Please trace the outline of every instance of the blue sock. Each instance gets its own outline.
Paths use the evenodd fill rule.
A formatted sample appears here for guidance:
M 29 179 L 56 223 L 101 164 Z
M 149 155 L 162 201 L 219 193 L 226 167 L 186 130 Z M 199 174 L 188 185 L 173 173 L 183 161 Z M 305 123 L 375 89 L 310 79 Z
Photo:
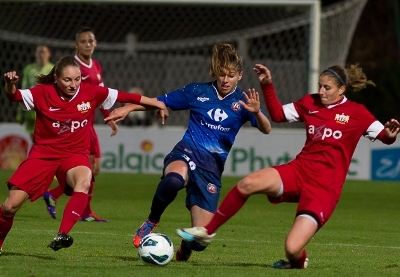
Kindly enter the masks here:
M 184 178 L 180 174 L 173 172 L 166 175 L 159 183 L 152 201 L 151 211 L 148 218 L 151 222 L 155 223 L 159 222 L 162 214 L 170 203 L 177 197 L 178 191 L 184 188 L 185 182 Z

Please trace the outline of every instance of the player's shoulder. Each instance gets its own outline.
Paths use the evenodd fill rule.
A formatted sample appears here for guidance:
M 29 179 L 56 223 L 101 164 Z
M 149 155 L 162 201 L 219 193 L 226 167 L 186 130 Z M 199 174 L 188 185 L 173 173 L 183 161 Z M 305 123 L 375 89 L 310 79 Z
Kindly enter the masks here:
M 94 59 L 92 59 L 92 61 L 93 65 L 94 65 L 99 68 L 102 68 L 101 63 L 98 61 Z
M 186 85 L 182 88 L 182 90 L 193 95 L 203 94 L 207 94 L 209 91 L 213 90 L 213 87 L 211 82 L 207 83 L 194 82 Z

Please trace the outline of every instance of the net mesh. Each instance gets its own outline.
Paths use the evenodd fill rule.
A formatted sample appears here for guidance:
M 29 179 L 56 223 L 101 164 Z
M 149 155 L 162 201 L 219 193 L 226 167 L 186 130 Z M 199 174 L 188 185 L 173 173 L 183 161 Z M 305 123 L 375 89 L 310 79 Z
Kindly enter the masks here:
M 154 97 L 181 87 L 190 82 L 205 82 L 211 80 L 208 75 L 212 46 L 217 43 L 231 43 L 236 46 L 244 61 L 244 75 L 238 86 L 244 89 L 259 86 L 252 68 L 255 63 L 262 63 L 268 66 L 272 72 L 275 88 L 282 103 L 296 100 L 307 93 L 310 27 L 309 8 L 303 5 L 257 5 L 238 5 L 230 6 L 218 4 L 199 5 L 191 4 L 159 4 L 155 5 L 132 3 L 80 3 L 63 1 L 57 2 L 17 2 L 2 1 L 0 12 L 0 60 L 2 71 L 16 70 L 20 76 L 24 66 L 34 61 L 34 53 L 37 44 L 48 44 L 52 49 L 52 63 L 61 56 L 74 54 L 74 40 L 76 31 L 84 26 L 88 26 L 95 30 L 98 43 L 94 56 L 103 66 L 104 80 L 106 86 L 124 90 L 139 86 L 148 97 Z M 322 8 L 320 69 L 334 64 L 344 64 L 356 25 L 367 0 L 348 0 Z M 0 122 L 14 122 L 18 104 L 8 102 L 3 92 L 0 96 Z M 172 112 L 167 125 L 182 126 L 187 125 L 188 111 Z M 300 127 L 295 124 L 280 124 L 279 127 Z M 102 117 L 98 114 L 95 122 L 102 123 Z M 124 124 L 131 124 L 130 119 L 126 118 Z

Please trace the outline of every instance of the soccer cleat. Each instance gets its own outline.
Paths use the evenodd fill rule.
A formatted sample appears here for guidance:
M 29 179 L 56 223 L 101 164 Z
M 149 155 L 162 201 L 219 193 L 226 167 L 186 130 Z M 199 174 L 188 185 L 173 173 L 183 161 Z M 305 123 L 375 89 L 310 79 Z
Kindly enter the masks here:
M 55 251 L 57 251 L 63 248 L 66 248 L 70 247 L 73 243 L 73 238 L 63 232 L 61 232 L 55 236 L 48 246 L 50 248 L 54 250 Z
M 157 223 L 154 223 L 147 219 L 146 221 L 142 223 L 142 224 L 138 229 L 134 236 L 133 243 L 136 248 L 138 248 L 142 239 L 147 235 L 153 232 L 153 229 L 157 227 L 159 225 L 158 221 Z
M 176 231 L 179 236 L 183 239 L 187 241 L 197 241 L 201 244 L 205 246 L 211 243 L 216 233 L 211 234 L 208 234 L 207 229 L 203 227 L 191 227 L 193 228 L 177 229 Z
M 101 218 L 98 216 L 93 212 L 88 216 L 83 218 L 78 219 L 80 220 L 78 221 L 87 222 L 108 222 L 109 220 Z
M 292 266 L 289 261 L 281 260 L 279 260 L 271 265 L 271 268 L 278 269 L 293 269 L 296 267 L 292 267 Z M 307 257 L 304 262 L 303 267 L 300 268 L 306 268 L 308 267 L 308 263 L 309 261 Z
M 176 253 L 176 259 L 177 261 L 181 261 L 185 262 L 188 261 L 192 253 L 192 249 L 184 249 L 182 246 L 183 242 L 181 242 L 180 246 L 177 252 Z
M 47 208 L 47 210 L 50 216 L 54 219 L 56 219 L 56 202 L 55 200 L 49 192 L 45 192 L 42 197 L 46 204 Z

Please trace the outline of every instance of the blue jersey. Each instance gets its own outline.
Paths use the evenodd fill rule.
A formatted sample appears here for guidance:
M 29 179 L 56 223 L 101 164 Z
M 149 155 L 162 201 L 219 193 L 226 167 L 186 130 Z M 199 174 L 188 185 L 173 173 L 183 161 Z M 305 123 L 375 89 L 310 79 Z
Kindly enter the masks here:
M 195 162 L 197 166 L 213 172 L 222 173 L 225 162 L 234 142 L 236 136 L 243 124 L 250 120 L 252 126 L 257 127 L 257 122 L 255 116 L 240 105 L 239 100 L 245 101 L 241 89 L 237 88 L 231 93 L 220 100 L 215 83 L 210 82 L 208 83 L 191 83 L 182 88 L 159 97 L 158 100 L 164 102 L 166 106 L 173 110 L 190 110 L 190 115 L 188 127 L 181 141 L 176 144 L 174 149 L 187 153 L 191 160 Z

